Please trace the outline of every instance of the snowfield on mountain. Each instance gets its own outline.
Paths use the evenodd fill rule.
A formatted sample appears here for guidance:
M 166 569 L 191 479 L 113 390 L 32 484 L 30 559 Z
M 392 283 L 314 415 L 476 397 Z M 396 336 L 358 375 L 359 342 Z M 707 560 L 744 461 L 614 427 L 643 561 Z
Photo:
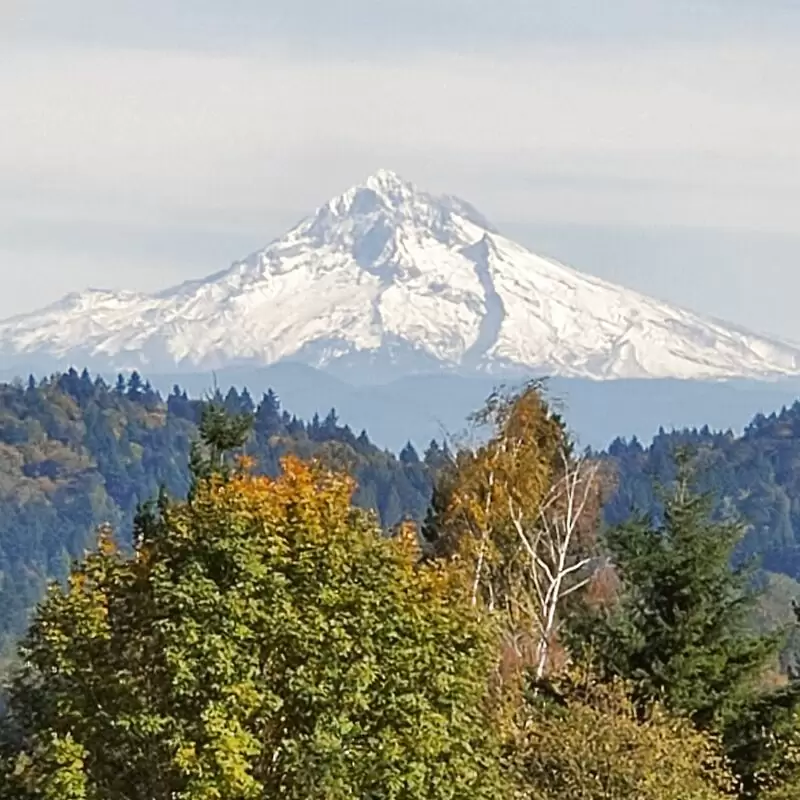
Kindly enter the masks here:
M 769 378 L 800 373 L 800 347 L 684 311 L 543 258 L 503 236 L 469 204 L 454 197 L 435 197 L 385 170 L 327 203 L 285 235 L 222 272 L 154 294 L 93 290 L 72 294 L 47 308 L 0 322 L 0 367 L 76 363 L 103 370 L 146 369 L 149 373 L 216 369 L 234 365 L 267 365 L 290 360 L 321 368 L 393 369 L 396 376 L 441 370 L 463 374 L 543 374 L 601 379 L 671 377 L 702 380 L 732 377 Z

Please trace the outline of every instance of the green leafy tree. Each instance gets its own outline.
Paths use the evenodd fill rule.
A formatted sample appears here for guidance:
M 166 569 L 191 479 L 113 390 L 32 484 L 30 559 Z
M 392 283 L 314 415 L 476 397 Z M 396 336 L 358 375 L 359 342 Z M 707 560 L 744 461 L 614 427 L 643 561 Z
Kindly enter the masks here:
M 699 800 L 720 800 L 729 796 L 734 784 L 718 743 L 711 736 L 698 732 L 689 721 L 671 714 L 657 703 L 638 708 L 631 700 L 630 687 L 618 680 L 607 683 L 598 682 L 585 670 L 574 669 L 551 682 L 549 695 L 539 691 L 529 696 L 520 716 L 513 757 L 520 784 L 519 795 L 527 800 Z
M 10 721 L 16 730 L 6 791 L 14 798 L 89 798 L 107 800 L 240 800 L 269 797 L 336 800 L 363 797 L 397 800 L 495 797 L 502 791 L 495 738 L 486 707 L 487 679 L 494 658 L 495 634 L 470 604 L 468 584 L 456 569 L 422 563 L 412 531 L 389 539 L 381 536 L 368 517 L 350 506 L 351 479 L 287 458 L 280 478 L 254 476 L 241 468 L 199 476 L 189 503 L 161 502 L 140 515 L 133 556 L 124 558 L 105 529 L 94 552 L 73 570 L 66 589 L 54 588 L 40 609 L 22 648 L 23 666 L 10 693 Z M 221 428 L 207 426 L 205 446 L 213 453 L 232 438 L 210 438 Z

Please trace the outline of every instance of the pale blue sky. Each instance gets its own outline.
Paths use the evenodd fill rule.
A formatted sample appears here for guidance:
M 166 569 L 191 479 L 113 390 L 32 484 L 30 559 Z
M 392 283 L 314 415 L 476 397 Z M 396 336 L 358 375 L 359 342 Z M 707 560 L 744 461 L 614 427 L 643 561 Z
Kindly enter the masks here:
M 460 194 L 514 236 L 543 253 L 665 299 L 761 330 L 800 340 L 795 296 L 800 293 L 800 47 L 800 4 L 792 0 L 558 0 L 271 0 L 41 0 L 0 0 L 0 317 L 28 310 L 90 285 L 149 290 L 218 270 L 268 241 L 317 205 L 379 167 L 393 168 L 426 188 Z

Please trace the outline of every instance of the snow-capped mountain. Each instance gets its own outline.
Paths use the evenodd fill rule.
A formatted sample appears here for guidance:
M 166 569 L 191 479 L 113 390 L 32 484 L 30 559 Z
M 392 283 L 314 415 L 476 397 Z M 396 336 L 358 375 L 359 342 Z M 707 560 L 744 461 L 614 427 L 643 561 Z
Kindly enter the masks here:
M 454 197 L 434 197 L 390 172 L 381 171 L 327 203 L 281 238 L 222 272 L 154 294 L 92 290 L 72 295 L 42 310 L 0 322 L 0 367 L 17 368 L 74 363 L 104 370 L 140 368 L 150 373 L 213 369 L 238 364 L 271 364 L 288 359 L 334 370 L 347 367 L 398 375 L 440 369 L 465 373 L 533 372 L 543 374 L 599 378 L 675 377 L 712 379 L 736 376 L 764 378 L 800 373 L 800 347 L 708 320 L 538 256 L 502 235 L 470 205 Z

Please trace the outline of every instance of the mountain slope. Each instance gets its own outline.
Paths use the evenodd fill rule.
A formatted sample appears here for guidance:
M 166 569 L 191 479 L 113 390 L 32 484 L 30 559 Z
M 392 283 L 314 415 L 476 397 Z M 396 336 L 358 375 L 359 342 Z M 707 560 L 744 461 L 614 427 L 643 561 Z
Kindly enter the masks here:
M 329 202 L 265 249 L 204 280 L 191 281 L 154 295 L 96 290 L 72 295 L 45 309 L 0 323 L 0 367 L 28 369 L 74 362 L 104 370 L 145 368 L 150 372 L 208 369 L 234 365 L 266 365 L 288 360 L 371 378 L 444 370 L 467 374 L 536 372 L 566 376 L 597 378 L 675 377 L 679 378 L 772 377 L 800 372 L 800 348 L 708 320 L 539 257 L 498 233 L 472 206 L 453 197 L 433 197 L 385 170 Z

